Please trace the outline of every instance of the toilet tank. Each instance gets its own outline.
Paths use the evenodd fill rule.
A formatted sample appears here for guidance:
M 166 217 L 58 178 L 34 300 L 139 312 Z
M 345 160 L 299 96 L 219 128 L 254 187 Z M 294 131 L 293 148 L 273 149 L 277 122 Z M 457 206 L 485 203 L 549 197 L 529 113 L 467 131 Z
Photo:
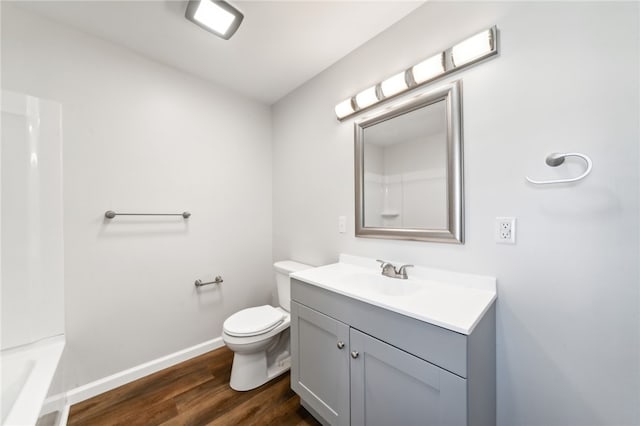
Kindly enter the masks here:
M 291 298 L 290 293 L 290 281 L 289 274 L 294 272 L 312 268 L 312 266 L 289 260 L 279 261 L 274 263 L 275 272 L 279 305 L 288 312 L 290 311 L 290 302 Z

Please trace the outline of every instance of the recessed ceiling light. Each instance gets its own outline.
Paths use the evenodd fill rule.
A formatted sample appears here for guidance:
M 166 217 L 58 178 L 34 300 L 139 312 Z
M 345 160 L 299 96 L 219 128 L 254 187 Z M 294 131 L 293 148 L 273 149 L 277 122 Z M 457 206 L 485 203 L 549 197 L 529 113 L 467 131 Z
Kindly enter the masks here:
M 206 30 L 224 39 L 228 39 L 235 33 L 243 19 L 244 15 L 238 10 L 225 1 L 205 0 L 189 0 L 185 15 L 186 18 Z

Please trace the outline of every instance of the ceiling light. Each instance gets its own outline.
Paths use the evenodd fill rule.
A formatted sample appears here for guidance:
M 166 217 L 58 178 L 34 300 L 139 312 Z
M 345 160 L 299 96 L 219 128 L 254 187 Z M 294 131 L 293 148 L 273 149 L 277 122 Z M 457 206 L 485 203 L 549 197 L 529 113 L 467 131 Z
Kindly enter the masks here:
M 349 98 L 339 103 L 335 108 L 335 112 L 338 118 L 342 118 L 347 116 L 355 112 L 355 110 L 353 106 L 351 98 Z
M 224 39 L 228 39 L 235 33 L 243 19 L 243 14 L 238 10 L 225 1 L 205 0 L 189 0 L 186 11 L 185 17 L 199 26 L 204 29 L 215 34 Z
M 375 85 L 371 87 L 362 91 L 355 96 L 356 103 L 359 109 L 365 108 L 379 101 L 376 91 L 376 87 Z
M 435 77 L 444 73 L 443 56 L 444 54 L 440 53 L 436 55 L 427 59 L 412 67 L 411 70 L 414 80 L 418 84 L 425 82 L 434 78 Z
M 459 43 L 452 47 L 452 60 L 455 67 L 459 66 L 483 57 L 494 50 L 494 41 L 492 29 L 489 29 L 475 35 Z
M 381 83 L 381 87 L 382 93 L 385 98 L 392 96 L 405 90 L 408 88 L 405 77 L 406 72 L 404 71 L 385 80 Z

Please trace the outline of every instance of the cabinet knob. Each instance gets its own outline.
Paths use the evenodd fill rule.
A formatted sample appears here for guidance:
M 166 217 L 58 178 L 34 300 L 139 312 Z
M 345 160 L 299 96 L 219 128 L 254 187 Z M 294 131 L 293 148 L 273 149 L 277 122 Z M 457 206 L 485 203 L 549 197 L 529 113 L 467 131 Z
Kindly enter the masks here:
M 343 341 L 338 341 L 337 344 L 337 348 L 339 349 L 343 349 L 345 345 Z
M 352 351 L 351 353 L 351 357 L 354 359 L 358 358 L 359 354 L 357 351 Z

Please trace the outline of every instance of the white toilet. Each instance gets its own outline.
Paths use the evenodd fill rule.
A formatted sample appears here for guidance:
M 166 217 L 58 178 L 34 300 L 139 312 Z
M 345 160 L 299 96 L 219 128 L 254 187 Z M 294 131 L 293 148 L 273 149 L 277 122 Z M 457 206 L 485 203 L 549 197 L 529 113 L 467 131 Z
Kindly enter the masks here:
M 290 338 L 289 328 L 290 324 L 290 273 L 313 267 L 293 261 L 281 261 L 274 264 L 276 278 L 279 307 L 274 307 L 267 305 L 244 309 L 232 315 L 226 319 L 223 325 L 223 333 L 222 337 L 225 343 L 234 353 L 230 384 L 234 390 L 245 391 L 258 387 L 290 369 L 290 352 L 289 348 Z

